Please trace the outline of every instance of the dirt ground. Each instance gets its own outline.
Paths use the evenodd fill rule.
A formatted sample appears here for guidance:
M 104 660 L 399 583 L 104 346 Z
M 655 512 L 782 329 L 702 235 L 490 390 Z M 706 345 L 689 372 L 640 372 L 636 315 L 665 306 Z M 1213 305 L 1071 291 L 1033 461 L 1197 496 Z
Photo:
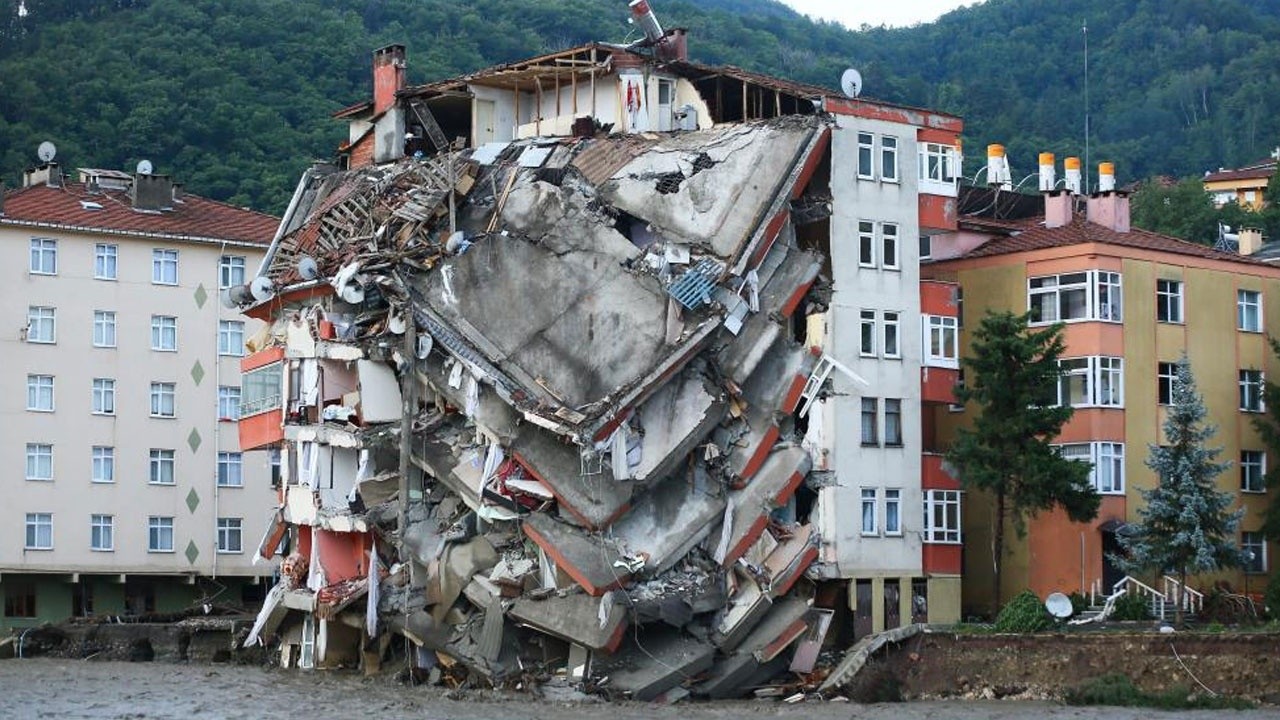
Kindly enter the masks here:
M 1143 709 L 1067 707 L 1043 702 L 959 700 L 872 705 L 815 701 L 789 705 L 776 701 L 741 701 L 658 706 L 632 703 L 564 702 L 548 699 L 534 700 L 523 694 L 472 693 L 454 697 L 438 688 L 408 687 L 386 677 L 367 679 L 351 672 L 289 671 L 248 666 L 109 662 L 48 659 L 0 660 L 0 716 L 7 718 L 215 719 L 324 717 L 426 718 L 433 720 L 517 720 L 551 718 L 570 720 L 649 720 L 750 720 L 769 718 L 804 720 L 854 719 L 917 720 L 941 718 L 961 720 L 1002 720 L 1027 717 L 1084 720 L 1099 718 L 1127 720 L 1165 716 L 1179 720 L 1207 720 L 1224 716 L 1222 712 L 1161 713 Z M 1275 708 L 1227 713 L 1232 720 L 1279 717 Z

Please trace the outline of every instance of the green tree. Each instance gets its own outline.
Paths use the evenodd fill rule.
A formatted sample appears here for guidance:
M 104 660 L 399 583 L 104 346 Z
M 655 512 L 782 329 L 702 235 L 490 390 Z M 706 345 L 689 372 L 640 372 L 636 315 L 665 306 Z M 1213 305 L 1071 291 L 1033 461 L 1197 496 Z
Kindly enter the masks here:
M 1273 457 L 1280 457 L 1280 385 L 1269 379 L 1264 382 L 1263 397 L 1266 412 L 1263 416 L 1254 418 L 1253 424 Z M 1266 486 L 1269 491 L 1269 503 L 1265 511 L 1261 530 L 1266 537 L 1273 541 L 1280 541 L 1280 463 L 1275 463 L 1266 474 Z M 1280 358 L 1280 342 L 1273 338 L 1268 338 L 1273 352 Z
M 1062 324 L 1040 329 L 1028 328 L 1029 316 L 1005 312 L 989 312 L 975 331 L 972 356 L 964 359 L 966 383 L 955 391 L 959 401 L 976 405 L 979 411 L 972 428 L 962 429 L 945 457 L 956 470 L 963 487 L 991 492 L 996 502 L 992 541 L 995 609 L 1000 607 L 1005 524 L 1010 521 L 1020 537 L 1025 535 L 1026 519 L 1060 506 L 1073 521 L 1082 522 L 1095 518 L 1101 499 L 1089 484 L 1090 465 L 1066 459 L 1050 444 L 1073 414 L 1071 406 L 1057 406 L 1055 393 L 1061 374 L 1058 362 L 1065 348 Z
M 1206 446 L 1216 433 L 1216 427 L 1205 424 L 1207 411 L 1197 390 L 1188 359 L 1184 356 L 1178 364 L 1172 387 L 1172 403 L 1163 429 L 1168 445 L 1151 447 L 1145 464 L 1157 474 L 1159 481 L 1155 489 L 1141 491 L 1146 506 L 1138 510 L 1139 521 L 1131 533 L 1117 536 L 1126 556 L 1115 558 L 1121 567 L 1132 573 L 1148 570 L 1177 572 L 1182 596 L 1176 602 L 1176 622 L 1181 624 L 1188 576 L 1240 564 L 1240 552 L 1233 541 L 1242 511 L 1231 512 L 1232 494 L 1216 489 L 1216 478 L 1230 467 L 1232 463 L 1216 461 L 1222 448 Z
M 1213 244 L 1217 238 L 1218 214 L 1200 178 L 1187 178 L 1171 186 L 1157 178 L 1153 178 L 1143 184 L 1131 198 L 1132 224 L 1140 228 L 1203 244 Z

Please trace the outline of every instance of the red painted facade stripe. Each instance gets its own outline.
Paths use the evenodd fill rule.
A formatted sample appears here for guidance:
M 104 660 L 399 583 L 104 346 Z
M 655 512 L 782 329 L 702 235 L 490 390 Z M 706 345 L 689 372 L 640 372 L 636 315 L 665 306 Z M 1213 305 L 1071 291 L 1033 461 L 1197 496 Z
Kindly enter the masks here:
M 795 571 L 786 577 L 782 585 L 775 588 L 771 594 L 775 597 L 779 597 L 786 594 L 804 573 L 805 570 L 817 560 L 818 556 L 818 549 L 810 544 L 801 555 L 800 563 L 797 563 Z
M 814 280 L 811 279 L 798 287 L 791 295 L 783 306 L 780 311 L 784 317 L 790 317 L 797 308 L 800 302 L 807 293 Z
M 780 436 L 780 431 L 777 425 L 773 423 L 756 448 L 740 474 L 741 481 L 744 483 L 754 476 L 764 463 Z
M 570 577 L 588 592 L 590 596 L 598 597 L 613 589 L 620 588 L 630 577 L 629 573 L 618 573 L 615 581 L 603 586 L 596 586 L 588 580 L 581 570 L 572 564 L 565 555 L 558 550 L 548 539 L 528 524 L 523 524 L 522 528 L 525 535 L 535 542 L 549 555 L 559 568 L 563 569 Z
M 795 411 L 809 376 L 802 374 L 795 375 L 789 388 L 784 397 L 784 401 L 780 409 L 784 413 L 789 414 Z
M 744 537 L 730 549 L 722 563 L 722 567 L 729 567 L 745 554 L 750 547 L 757 541 L 767 526 L 768 519 L 766 515 L 760 515 L 753 523 Z

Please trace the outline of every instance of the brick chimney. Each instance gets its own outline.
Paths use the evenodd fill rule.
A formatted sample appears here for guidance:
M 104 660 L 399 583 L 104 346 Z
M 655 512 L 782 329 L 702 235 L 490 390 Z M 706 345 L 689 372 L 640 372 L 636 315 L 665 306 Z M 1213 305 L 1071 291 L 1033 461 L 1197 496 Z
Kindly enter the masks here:
M 1238 250 L 1240 255 L 1245 256 L 1252 255 L 1262 248 L 1263 241 L 1261 228 L 1247 227 L 1241 228 L 1238 234 Z
M 678 27 L 670 30 L 657 45 L 656 50 L 660 59 L 666 61 L 688 61 L 687 29 Z
M 41 184 L 51 187 L 61 187 L 62 181 L 61 169 L 57 163 L 49 162 L 29 169 L 24 173 L 23 182 L 23 187 L 30 187 Z
M 1099 191 L 1088 198 L 1087 205 L 1087 220 L 1119 233 L 1126 233 L 1130 231 L 1130 206 L 1128 194 L 1115 190 L 1114 164 L 1108 162 L 1099 163 Z
M 173 204 L 173 184 L 170 176 L 136 173 L 130 189 L 130 197 L 135 210 L 152 211 L 172 210 Z
M 1073 218 L 1074 196 L 1070 191 L 1064 191 L 1044 192 L 1045 212 L 1045 227 L 1051 229 L 1060 227 L 1070 224 Z
M 373 62 L 374 97 L 374 114 L 378 115 L 394 105 L 396 101 L 396 93 L 405 86 L 406 55 L 404 46 L 396 44 L 386 46 L 374 51 Z

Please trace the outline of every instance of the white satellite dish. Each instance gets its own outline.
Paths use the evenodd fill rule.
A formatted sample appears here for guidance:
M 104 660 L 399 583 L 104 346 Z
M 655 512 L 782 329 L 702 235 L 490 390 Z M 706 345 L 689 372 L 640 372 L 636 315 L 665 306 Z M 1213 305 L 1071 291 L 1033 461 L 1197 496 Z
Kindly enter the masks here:
M 416 356 L 419 360 L 424 360 L 429 356 L 434 344 L 434 339 L 429 333 L 417 336 Z
M 349 304 L 359 304 L 363 302 L 364 298 L 364 292 L 362 287 L 356 283 L 351 283 L 342 287 L 339 293 L 340 298 Z
M 848 68 L 843 73 L 841 77 L 841 89 L 847 97 L 854 98 L 858 97 L 862 91 L 863 83 L 862 77 L 859 71 L 853 68 Z
M 298 262 L 298 272 L 301 278 L 308 281 L 317 279 L 319 276 L 318 264 L 314 258 L 307 256 L 303 256 Z
M 1056 618 L 1061 619 L 1069 617 L 1073 614 L 1074 610 L 1071 600 L 1068 596 L 1060 592 L 1054 592 L 1047 597 L 1044 603 L 1048 612 Z
M 142 175 L 150 175 L 153 171 L 153 166 L 151 161 L 145 159 L 138 162 L 136 168 L 136 173 Z
M 53 160 L 56 155 L 57 149 L 54 143 L 49 141 L 42 141 L 38 147 L 37 154 L 41 161 L 47 163 Z
M 259 276 L 252 281 L 249 288 L 253 298 L 261 302 L 268 300 L 274 296 L 275 292 L 274 286 L 270 278 L 263 276 Z

